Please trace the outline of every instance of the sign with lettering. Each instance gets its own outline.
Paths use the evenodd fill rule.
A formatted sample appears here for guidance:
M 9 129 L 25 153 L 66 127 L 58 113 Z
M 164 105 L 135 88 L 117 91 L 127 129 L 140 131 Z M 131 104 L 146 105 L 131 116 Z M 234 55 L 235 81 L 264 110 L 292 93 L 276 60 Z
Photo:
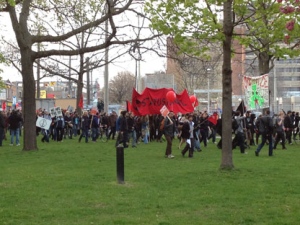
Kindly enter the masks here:
M 243 79 L 243 87 L 245 95 L 245 104 L 248 108 L 246 109 L 255 110 L 263 108 L 268 108 L 269 106 L 269 78 L 268 74 L 265 74 L 265 75 L 253 77 L 248 76 L 244 76 Z
M 159 89 L 145 88 L 143 92 L 140 94 L 133 88 L 132 101 L 132 112 L 136 115 L 143 116 L 141 115 L 157 114 L 161 114 L 160 110 L 164 105 L 170 110 L 176 113 L 180 112 L 184 114 L 193 112 L 194 108 L 188 94 L 187 90 L 185 90 L 179 94 L 176 93 L 176 97 L 174 101 L 171 102 L 167 100 L 166 95 L 169 91 L 175 91 L 171 88 L 163 88 Z

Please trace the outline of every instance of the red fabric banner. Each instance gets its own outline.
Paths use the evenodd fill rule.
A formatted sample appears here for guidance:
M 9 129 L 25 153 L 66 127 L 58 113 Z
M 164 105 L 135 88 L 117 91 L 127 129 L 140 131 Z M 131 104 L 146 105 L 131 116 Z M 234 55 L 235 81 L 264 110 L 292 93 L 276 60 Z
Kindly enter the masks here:
M 82 109 L 83 107 L 83 95 L 81 95 L 80 102 L 79 100 L 78 107 Z
M 145 88 L 143 92 L 140 95 L 134 88 L 132 95 L 132 112 L 136 115 L 140 116 L 152 114 L 160 114 L 160 109 L 165 105 L 171 111 L 175 113 L 180 112 L 184 114 L 193 112 L 194 108 L 191 102 L 187 91 L 185 89 L 181 94 L 176 94 L 176 98 L 174 102 L 169 102 L 166 97 L 166 94 L 170 91 L 175 91 L 171 88 L 153 89 L 149 88 Z
M 211 115 L 208 119 L 208 121 L 215 125 L 217 124 L 218 118 L 218 114 L 217 113 L 213 113 L 213 115 Z
M 5 110 L 6 110 L 6 102 L 4 100 L 2 103 L 2 109 Z
M 132 112 L 132 106 L 130 102 L 128 101 L 126 101 L 126 108 L 128 112 Z

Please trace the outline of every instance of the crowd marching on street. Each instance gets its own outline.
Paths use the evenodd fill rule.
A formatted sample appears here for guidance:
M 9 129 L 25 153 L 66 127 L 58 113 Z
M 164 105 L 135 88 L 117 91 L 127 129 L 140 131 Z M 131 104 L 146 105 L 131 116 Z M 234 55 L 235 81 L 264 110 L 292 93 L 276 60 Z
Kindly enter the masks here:
M 48 143 L 52 141 L 62 142 L 67 139 L 76 139 L 80 143 L 83 137 L 85 143 L 92 142 L 96 142 L 100 140 L 115 140 L 115 146 L 129 147 L 136 148 L 139 143 L 147 144 L 154 141 L 159 142 L 166 141 L 165 157 L 171 159 L 175 157 L 172 153 L 173 141 L 174 138 L 179 139 L 176 148 L 180 149 L 183 157 L 187 154 L 191 159 L 195 151 L 200 151 L 207 146 L 209 139 L 213 143 L 220 149 L 222 149 L 222 137 L 217 142 L 216 135 L 222 136 L 222 120 L 216 111 L 211 116 L 205 111 L 202 112 L 198 111 L 188 114 L 175 113 L 170 111 L 167 117 L 163 117 L 161 114 L 155 115 L 135 116 L 132 112 L 122 111 L 118 115 L 114 110 L 109 114 L 103 112 L 92 113 L 88 110 L 84 111 L 81 116 L 76 112 L 63 111 L 62 116 L 51 117 L 50 113 L 45 110 L 39 109 L 36 116 L 45 118 L 52 121 L 49 129 L 42 129 L 36 126 L 36 135 L 40 137 L 42 142 Z M 233 139 L 232 140 L 232 149 L 239 147 L 241 154 L 247 154 L 246 149 L 252 146 L 256 146 L 255 155 L 259 156 L 261 150 L 266 143 L 269 149 L 269 156 L 273 156 L 273 149 L 277 149 L 279 142 L 282 146 L 282 149 L 287 150 L 287 144 L 292 145 L 293 141 L 299 139 L 299 112 L 293 112 L 289 110 L 287 113 L 281 111 L 277 114 L 271 116 L 268 110 L 263 115 L 257 116 L 249 110 L 243 114 L 239 110 L 233 111 L 232 124 Z M 20 146 L 20 135 L 22 135 L 22 128 L 23 120 L 21 110 L 13 110 L 9 112 L 0 111 L 0 146 L 2 146 L 4 140 L 8 140 L 10 145 Z

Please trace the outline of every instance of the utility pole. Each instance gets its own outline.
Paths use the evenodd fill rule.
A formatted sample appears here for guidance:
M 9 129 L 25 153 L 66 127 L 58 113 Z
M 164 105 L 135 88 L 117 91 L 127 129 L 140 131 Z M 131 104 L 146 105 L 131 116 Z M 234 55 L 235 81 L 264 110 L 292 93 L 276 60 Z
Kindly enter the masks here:
M 86 60 L 87 74 L 87 105 L 91 104 L 90 103 L 90 82 L 89 67 L 89 57 L 87 57 Z
M 37 93 L 36 96 L 38 100 L 40 97 L 40 58 L 38 58 L 37 61 L 37 79 L 36 86 L 37 84 L 36 89 Z M 40 51 L 40 43 L 38 43 L 37 50 L 39 53 Z M 38 36 L 40 36 L 40 27 L 38 30 Z
M 71 56 L 69 56 L 69 74 L 68 89 L 68 94 L 71 98 L 72 97 L 71 82 L 70 77 L 71 79 Z
M 109 81 L 108 83 L 109 77 L 108 65 L 109 55 L 109 48 L 110 47 L 106 46 L 105 51 L 105 62 L 104 79 L 105 92 L 104 95 L 104 111 L 107 112 L 108 112 L 109 98 Z M 105 23 L 105 42 L 108 38 L 108 20 L 106 20 Z M 108 8 L 106 8 L 106 13 L 108 13 Z M 107 4 L 106 7 L 109 7 Z

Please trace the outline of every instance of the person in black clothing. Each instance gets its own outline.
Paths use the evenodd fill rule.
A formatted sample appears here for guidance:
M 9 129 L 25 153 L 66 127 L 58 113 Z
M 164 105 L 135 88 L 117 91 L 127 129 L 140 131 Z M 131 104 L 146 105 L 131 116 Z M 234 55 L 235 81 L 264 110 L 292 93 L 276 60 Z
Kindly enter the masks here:
M 292 144 L 292 132 L 294 128 L 293 124 L 292 117 L 291 118 L 292 112 L 290 111 L 288 111 L 287 114 L 284 119 L 284 123 L 286 138 L 289 144 Z
M 173 159 L 174 157 L 172 154 L 172 141 L 174 137 L 174 133 L 176 129 L 176 124 L 174 119 L 174 115 L 173 111 L 170 111 L 168 117 L 167 116 L 164 120 L 164 132 L 165 138 L 167 142 L 166 150 L 165 153 L 165 157 L 170 158 L 168 159 Z
M 128 126 L 127 119 L 126 117 L 128 116 L 128 112 L 126 111 L 122 111 L 120 116 L 119 118 L 120 120 L 119 125 L 120 123 L 119 132 L 121 136 L 119 144 L 121 144 L 122 143 L 124 148 L 128 148 Z
M 56 128 L 56 138 L 57 142 L 61 142 L 63 138 L 64 130 L 65 123 L 64 120 L 63 116 L 58 116 L 55 121 L 57 122 L 55 122 L 56 126 L 55 124 Z
M 204 146 L 205 147 L 207 147 L 207 142 L 209 127 L 208 115 L 207 112 L 203 112 L 201 117 L 200 118 L 200 137 L 201 135 L 200 140 L 200 144 L 203 140 Z
M 11 115 L 10 115 L 8 119 L 9 127 L 11 135 L 11 141 L 10 145 L 13 145 L 14 140 L 14 136 L 16 136 L 16 145 L 18 146 L 20 145 L 19 140 L 20 130 L 19 132 L 20 127 L 20 123 L 24 121 L 23 120 L 22 118 L 18 113 L 18 112 L 14 110 Z
M 82 116 L 81 119 L 81 127 L 82 131 L 80 136 L 78 142 L 81 142 L 82 137 L 85 136 L 85 142 L 88 143 L 88 133 L 90 126 L 90 122 L 89 118 L 88 113 L 87 111 L 84 111 Z
M 258 127 L 258 130 L 262 137 L 262 141 L 260 145 L 259 144 L 256 150 L 254 155 L 259 156 L 259 153 L 268 139 L 269 143 L 269 156 L 273 156 L 273 136 L 272 138 L 273 133 L 273 129 L 274 127 L 272 118 L 270 116 L 270 112 L 268 109 L 266 112 L 266 115 L 258 118 L 256 122 L 256 126 Z
M 193 115 L 189 115 L 187 121 L 183 122 L 181 137 L 186 140 L 186 144 L 184 149 L 181 152 L 182 156 L 184 156 L 187 151 L 189 151 L 189 158 L 191 158 L 193 157 L 194 145 L 194 134 L 193 129 L 194 131 Z

